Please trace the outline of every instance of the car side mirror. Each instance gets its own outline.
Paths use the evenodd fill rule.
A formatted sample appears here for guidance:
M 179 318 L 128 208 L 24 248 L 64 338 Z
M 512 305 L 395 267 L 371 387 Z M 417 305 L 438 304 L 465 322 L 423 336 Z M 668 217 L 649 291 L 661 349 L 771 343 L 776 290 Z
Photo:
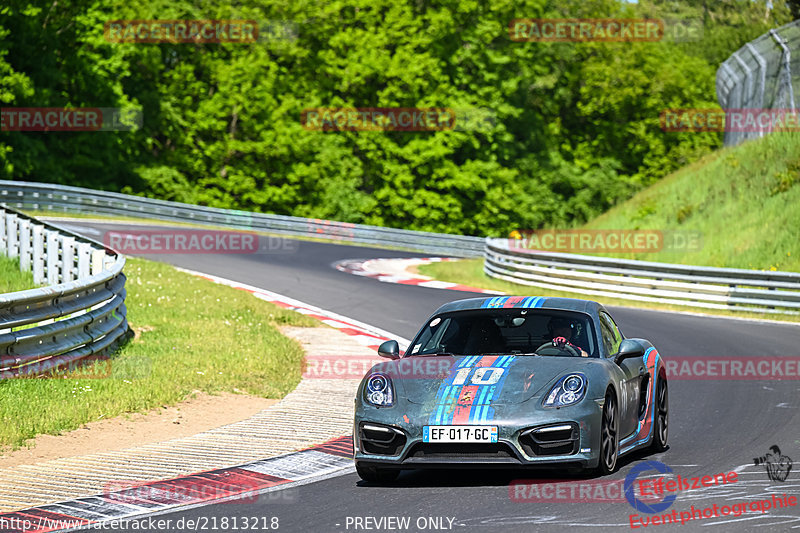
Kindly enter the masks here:
M 633 339 L 625 339 L 621 342 L 618 353 L 614 356 L 616 364 L 618 364 L 627 359 L 639 357 L 643 357 L 645 352 L 644 348 L 640 343 Z
M 382 343 L 378 348 L 378 353 L 380 356 L 388 358 L 393 360 L 400 358 L 399 351 L 399 346 L 397 340 L 389 340 Z

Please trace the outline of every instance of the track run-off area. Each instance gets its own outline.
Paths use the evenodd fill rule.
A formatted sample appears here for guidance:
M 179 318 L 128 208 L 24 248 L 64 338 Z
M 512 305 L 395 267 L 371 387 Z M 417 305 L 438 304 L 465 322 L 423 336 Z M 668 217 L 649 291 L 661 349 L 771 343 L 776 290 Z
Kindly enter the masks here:
M 639 453 L 622 457 L 617 473 L 601 480 L 588 476 L 549 471 L 469 469 L 404 472 L 395 483 L 371 486 L 352 472 L 293 487 L 282 497 L 260 498 L 256 501 L 211 503 L 143 517 L 109 529 L 121 531 L 268 531 L 330 533 L 353 531 L 437 531 L 488 532 L 506 529 L 516 531 L 614 530 L 683 531 L 800 531 L 800 506 L 751 510 L 750 503 L 767 499 L 800 498 L 800 467 L 792 468 L 784 481 L 769 480 L 766 468 L 753 462 L 778 445 L 783 456 L 800 460 L 800 380 L 729 379 L 670 380 L 669 450 L 658 454 Z M 408 339 L 412 338 L 425 319 L 439 306 L 451 300 L 489 295 L 386 282 L 337 270 L 333 265 L 344 260 L 421 257 L 416 253 L 312 241 L 295 241 L 282 252 L 252 254 L 158 254 L 145 257 L 275 292 Z M 608 307 L 626 337 L 643 337 L 653 342 L 663 357 L 798 357 L 800 326 L 793 324 L 617 307 Z M 606 490 L 606 501 L 596 501 L 570 486 L 620 487 L 633 469 L 649 460 L 667 464 L 675 477 L 686 479 L 736 472 L 735 482 L 679 491 L 669 509 L 652 515 L 634 508 L 621 493 Z M 76 221 L 59 223 L 100 242 L 105 231 L 133 232 L 137 225 Z M 691 513 L 715 506 L 749 506 L 737 516 L 693 518 L 680 525 L 681 512 Z M 561 493 L 549 496 L 530 487 L 549 481 L 560 481 Z M 674 511 L 679 523 L 643 522 Z M 657 471 L 651 469 L 640 476 L 656 478 Z M 314 419 L 302 422 L 313 430 Z

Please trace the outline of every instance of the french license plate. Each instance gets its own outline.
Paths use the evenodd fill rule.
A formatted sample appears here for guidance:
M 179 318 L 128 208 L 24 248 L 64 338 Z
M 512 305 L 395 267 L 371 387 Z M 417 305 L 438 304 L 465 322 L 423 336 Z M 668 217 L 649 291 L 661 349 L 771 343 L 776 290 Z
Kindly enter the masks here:
M 496 443 L 498 440 L 498 430 L 497 426 L 476 426 L 463 425 L 459 426 L 423 426 L 423 442 L 427 443 L 448 442 L 471 443 Z

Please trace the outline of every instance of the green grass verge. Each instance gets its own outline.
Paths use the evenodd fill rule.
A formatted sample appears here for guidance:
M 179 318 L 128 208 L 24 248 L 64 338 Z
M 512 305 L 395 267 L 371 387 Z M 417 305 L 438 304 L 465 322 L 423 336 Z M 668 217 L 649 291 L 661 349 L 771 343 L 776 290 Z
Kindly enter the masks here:
M 701 232 L 704 237 L 700 251 L 664 251 L 656 253 L 622 254 L 603 254 L 613 257 L 707 266 L 768 270 L 800 271 L 800 132 L 770 134 L 762 139 L 718 151 L 662 180 L 587 224 L 590 229 L 650 229 Z
M 110 375 L 96 379 L 76 379 L 77 373 L 58 378 L 15 379 L 0 381 L 0 448 L 18 448 L 37 434 L 56 434 L 77 428 L 88 422 L 175 404 L 199 392 L 212 394 L 222 392 L 244 393 L 269 398 L 282 398 L 300 382 L 303 352 L 298 343 L 280 334 L 277 325 L 318 326 L 314 320 L 263 301 L 246 292 L 210 282 L 176 270 L 172 266 L 130 257 L 125 267 L 128 317 L 137 336 L 119 351 L 106 366 L 78 370 L 82 374 L 96 373 L 99 377 L 110 365 Z
M 483 270 L 484 259 L 480 258 L 454 261 L 431 263 L 417 267 L 421 274 L 432 277 L 438 280 L 462 284 L 483 289 L 501 291 L 511 295 L 527 296 L 532 295 L 548 297 L 559 297 L 595 300 L 609 306 L 620 306 L 696 313 L 745 318 L 778 320 L 789 322 L 800 322 L 800 317 L 777 314 L 772 314 L 697 308 L 668 304 L 645 302 L 553 290 L 518 284 L 487 276 Z
M 25 290 L 37 287 L 30 272 L 20 272 L 19 259 L 12 259 L 0 254 L 0 294 Z

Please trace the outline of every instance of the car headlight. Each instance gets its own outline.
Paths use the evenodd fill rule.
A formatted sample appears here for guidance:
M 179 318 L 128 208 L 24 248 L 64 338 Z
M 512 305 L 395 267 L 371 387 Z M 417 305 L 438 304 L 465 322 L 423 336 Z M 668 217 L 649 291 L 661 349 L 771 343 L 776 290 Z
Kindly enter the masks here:
M 561 407 L 571 405 L 576 403 L 585 397 L 587 381 L 584 375 L 576 373 L 563 376 L 550 391 L 545 398 L 543 405 L 546 407 Z
M 389 377 L 383 374 L 373 373 L 368 376 L 364 392 L 366 401 L 370 404 L 380 407 L 387 407 L 393 405 L 394 393 L 391 381 Z

